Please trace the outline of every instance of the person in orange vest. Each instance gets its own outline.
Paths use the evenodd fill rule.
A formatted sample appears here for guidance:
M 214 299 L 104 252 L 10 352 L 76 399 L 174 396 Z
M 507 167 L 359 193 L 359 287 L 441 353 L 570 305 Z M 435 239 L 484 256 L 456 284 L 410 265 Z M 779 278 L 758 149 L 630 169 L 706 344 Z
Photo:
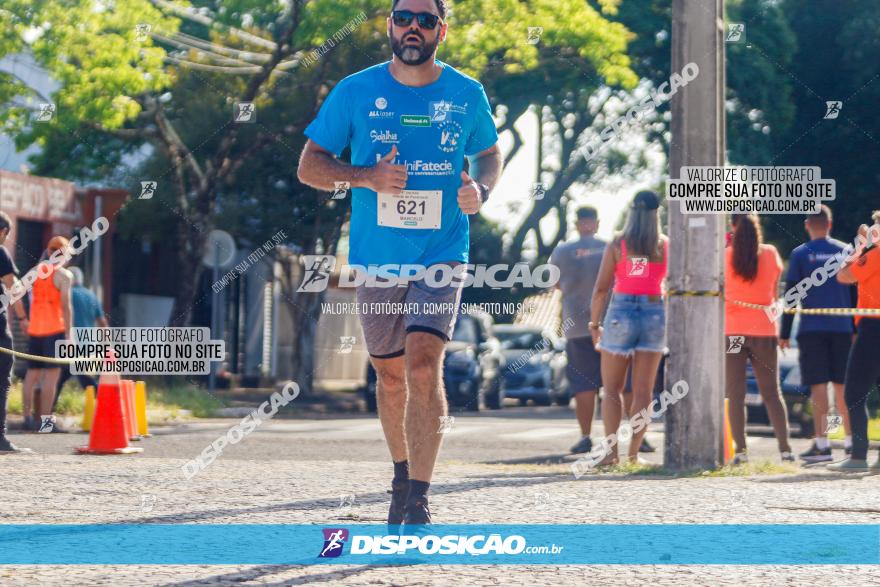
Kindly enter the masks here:
M 72 275 L 63 265 L 63 261 L 53 263 L 50 259 L 53 253 L 68 246 L 68 239 L 56 235 L 49 242 L 31 291 L 30 319 L 27 330 L 29 337 L 28 354 L 46 357 L 55 357 L 55 342 L 69 338 L 72 324 L 72 312 L 71 293 Z M 61 372 L 60 365 L 31 359 L 29 363 L 23 386 L 23 402 L 26 428 L 45 433 L 62 430 L 57 427 L 53 406 L 57 385 Z M 39 407 L 40 423 L 31 418 L 36 388 L 40 389 Z
M 11 354 L 4 352 L 0 354 L 0 454 L 31 452 L 30 449 L 19 448 L 10 442 L 6 436 L 7 395 L 12 383 L 12 371 L 14 359 Z M 12 229 L 12 219 L 4 212 L 0 211 L 0 285 L 0 293 L 6 295 L 19 284 L 17 278 L 18 270 L 4 245 Z M 12 336 L 9 327 L 10 315 L 15 314 L 18 318 L 23 329 L 27 327 L 27 318 L 24 303 L 19 299 L 9 304 L 4 300 L 4 306 L 0 308 L 0 346 L 11 350 L 13 346 Z

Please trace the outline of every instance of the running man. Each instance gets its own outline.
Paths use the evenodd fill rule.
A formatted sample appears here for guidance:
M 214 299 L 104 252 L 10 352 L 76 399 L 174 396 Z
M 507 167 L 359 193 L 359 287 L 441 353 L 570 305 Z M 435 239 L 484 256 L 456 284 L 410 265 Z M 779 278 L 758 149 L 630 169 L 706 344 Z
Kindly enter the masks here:
M 6 437 L 6 415 L 8 392 L 11 386 L 12 371 L 14 360 L 12 354 L 0 353 L 0 454 L 11 453 L 30 452 L 30 449 L 19 448 L 12 444 Z M 10 234 L 12 225 L 10 217 L 4 212 L 0 211 L 0 284 L 0 293 L 7 295 L 16 284 L 18 271 L 4 244 Z M 0 307 L 0 346 L 10 350 L 14 347 L 7 317 L 10 312 L 14 311 L 23 329 L 27 329 L 28 324 L 27 317 L 23 302 L 19 299 L 8 307 Z
M 810 387 L 813 405 L 813 418 L 816 433 L 814 443 L 807 451 L 800 454 L 800 458 L 808 463 L 832 461 L 831 445 L 827 437 L 828 417 L 828 383 L 833 386 L 837 411 L 842 415 L 845 432 L 845 450 L 848 455 L 852 444 L 849 417 L 844 398 L 844 384 L 847 360 L 850 350 L 853 333 L 853 319 L 847 316 L 801 315 L 797 337 L 802 384 Z M 822 205 L 818 213 L 808 216 L 803 225 L 811 240 L 795 248 L 790 255 L 785 291 L 789 291 L 836 255 L 843 255 L 846 244 L 830 237 L 832 225 L 832 212 L 828 206 Z M 800 301 L 802 308 L 851 308 L 854 304 L 853 287 L 841 283 L 835 279 L 829 279 L 820 285 L 814 285 Z M 783 314 L 779 347 L 789 348 L 794 315 Z
M 590 302 L 604 251 L 607 243 L 595 237 L 599 224 L 597 212 L 593 207 L 585 206 L 577 210 L 576 228 L 579 235 L 578 240 L 559 244 L 552 253 L 550 262 L 559 268 L 560 276 L 557 287 L 562 293 L 563 324 L 571 324 L 565 332 L 567 362 L 566 375 L 571 393 L 575 399 L 575 412 L 582 438 L 570 449 L 571 454 L 588 453 L 592 450 L 591 427 L 595 409 L 596 397 L 601 386 L 601 355 L 594 347 L 588 326 L 590 318 Z
M 350 262 L 364 267 L 417 265 L 427 270 L 399 287 L 358 286 L 357 297 L 362 309 L 376 303 L 405 304 L 409 307 L 442 308 L 441 312 L 359 313 L 366 344 L 377 375 L 377 398 L 379 415 L 394 466 L 388 525 L 431 523 L 427 495 L 442 437 L 440 431 L 447 409 L 442 380 L 442 360 L 460 305 L 461 285 L 426 277 L 451 273 L 451 267 L 467 263 L 469 244 L 469 215 L 478 213 L 500 175 L 502 164 L 491 108 L 481 84 L 436 59 L 437 48 L 447 35 L 445 0 L 393 0 L 386 28 L 393 54 L 392 59 L 352 75 L 339 82 L 326 99 L 316 119 L 305 130 L 308 139 L 299 163 L 298 178 L 305 184 L 331 193 L 340 181 L 352 187 Z M 348 145 L 351 149 L 351 165 L 337 159 Z M 466 155 L 469 159 L 470 175 L 464 169 Z
M 55 342 L 69 338 L 72 322 L 71 289 L 72 278 L 70 272 L 63 267 L 63 262 L 53 263 L 50 259 L 53 253 L 68 246 L 68 239 L 56 235 L 49 242 L 41 264 L 46 268 L 39 270 L 31 291 L 30 321 L 27 330 L 29 338 L 28 354 L 49 357 L 55 357 Z M 62 371 L 58 365 L 37 360 L 29 360 L 23 387 L 23 403 L 25 418 L 25 428 L 45 433 L 63 430 L 57 427 L 53 410 L 56 388 Z M 32 417 L 36 388 L 40 389 L 38 412 L 41 418 L 40 423 Z

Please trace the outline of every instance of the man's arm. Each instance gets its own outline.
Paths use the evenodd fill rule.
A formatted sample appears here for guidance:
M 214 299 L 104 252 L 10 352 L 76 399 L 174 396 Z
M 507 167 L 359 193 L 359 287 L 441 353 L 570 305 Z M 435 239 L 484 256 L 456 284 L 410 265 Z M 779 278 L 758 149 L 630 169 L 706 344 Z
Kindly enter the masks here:
M 71 335 L 72 319 L 73 314 L 72 309 L 71 289 L 72 277 L 66 269 L 60 268 L 54 272 L 54 282 L 60 292 L 60 301 L 62 309 L 65 331 L 65 336 L 69 339 Z
M 11 305 L 21 325 L 22 329 L 26 331 L 28 327 L 28 317 L 22 299 L 20 298 Z M 18 281 L 14 273 L 10 273 L 3 276 L 0 279 L 5 287 L 7 292 L 11 290 Z
M 490 147 L 478 153 L 470 159 L 472 175 L 462 170 L 461 177 L 461 185 L 458 191 L 458 202 L 460 207 L 465 214 L 476 214 L 480 209 L 499 179 L 504 160 L 496 143 Z
M 309 139 L 302 152 L 297 173 L 299 181 L 314 188 L 326 191 L 333 191 L 336 187 L 336 182 L 346 182 L 352 187 L 365 187 L 377 192 L 385 192 L 397 195 L 406 185 L 407 175 L 405 166 L 391 164 L 397 154 L 397 148 L 394 144 L 389 153 L 373 166 L 354 166 L 339 160 L 330 152 Z
M 801 255 L 793 253 L 789 259 L 789 266 L 784 284 L 784 292 L 788 291 L 796 285 L 803 278 L 800 264 Z M 794 314 L 787 314 L 783 313 L 781 320 L 780 346 L 787 349 L 790 345 L 789 340 L 793 326 Z
M 471 160 L 471 171 L 470 176 L 475 179 L 477 183 L 485 184 L 490 190 L 494 188 L 500 177 L 503 166 L 503 158 L 497 143 L 474 156 Z

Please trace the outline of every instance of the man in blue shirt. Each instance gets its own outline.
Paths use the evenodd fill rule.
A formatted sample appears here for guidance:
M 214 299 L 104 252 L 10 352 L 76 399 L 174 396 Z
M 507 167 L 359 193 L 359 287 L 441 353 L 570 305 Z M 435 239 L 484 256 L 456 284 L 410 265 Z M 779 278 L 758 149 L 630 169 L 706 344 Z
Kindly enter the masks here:
M 372 270 L 384 264 L 383 271 L 408 278 L 401 287 L 358 286 L 359 314 L 366 342 L 377 377 L 377 398 L 380 418 L 395 468 L 388 519 L 389 525 L 430 523 L 427 494 L 441 440 L 442 424 L 447 413 L 441 366 L 445 343 L 450 339 L 460 304 L 460 281 L 449 278 L 455 267 L 468 263 L 469 215 L 478 213 L 499 176 L 502 164 L 492 112 L 481 84 L 436 59 L 437 48 L 447 35 L 445 0 L 393 0 L 387 30 L 393 54 L 392 59 L 342 79 L 327 97 L 316 119 L 305 130 L 308 140 L 301 157 L 297 176 L 303 183 L 328 192 L 342 185 L 352 188 L 349 262 Z M 351 164 L 338 160 L 345 148 L 351 146 Z M 423 268 L 419 274 L 408 273 L 401 265 Z M 471 171 L 464 170 L 467 156 Z
M 71 300 L 73 311 L 73 326 L 77 328 L 96 327 L 94 326 L 107 327 L 108 323 L 100 302 L 94 294 L 84 286 L 84 276 L 81 268 L 73 266 L 68 269 L 73 276 L 73 286 L 71 290 Z M 60 396 L 62 388 L 71 375 L 69 366 L 63 366 L 56 390 L 55 398 L 53 406 L 53 412 Z M 97 393 L 97 382 L 92 376 L 81 374 L 76 376 L 83 389 L 91 385 Z
M 852 318 L 847 316 L 801 315 L 797 338 L 802 384 L 810 386 L 813 405 L 813 414 L 816 437 L 810 449 L 800 455 L 805 462 L 812 463 L 832 460 L 831 448 L 827 436 L 829 406 L 827 389 L 829 381 L 834 388 L 836 408 L 843 420 L 846 435 L 845 448 L 848 455 L 851 445 L 851 435 L 849 417 L 844 398 L 844 383 L 848 356 L 854 331 Z M 818 213 L 807 217 L 804 224 L 811 240 L 795 248 L 790 256 L 785 290 L 789 291 L 836 255 L 842 256 L 845 244 L 830 237 L 832 214 L 829 206 L 823 205 Z M 799 300 L 802 308 L 849 308 L 855 306 L 853 287 L 840 283 L 832 275 L 820 285 L 812 283 L 805 296 Z M 784 314 L 779 342 L 782 348 L 788 348 L 793 324 L 793 314 Z

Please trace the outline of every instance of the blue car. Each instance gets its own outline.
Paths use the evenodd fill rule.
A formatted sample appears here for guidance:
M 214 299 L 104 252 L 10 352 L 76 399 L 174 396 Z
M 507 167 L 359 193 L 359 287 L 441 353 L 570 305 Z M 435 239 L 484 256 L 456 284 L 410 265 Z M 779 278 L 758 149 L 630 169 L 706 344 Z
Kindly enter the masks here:
M 564 343 L 553 333 L 544 331 L 539 327 L 509 324 L 495 326 L 495 334 L 499 339 L 506 364 L 504 371 L 504 392 L 506 397 L 517 399 L 522 406 L 530 400 L 539 405 L 569 405 L 568 387 L 565 372 L 567 361 L 564 351 Z

